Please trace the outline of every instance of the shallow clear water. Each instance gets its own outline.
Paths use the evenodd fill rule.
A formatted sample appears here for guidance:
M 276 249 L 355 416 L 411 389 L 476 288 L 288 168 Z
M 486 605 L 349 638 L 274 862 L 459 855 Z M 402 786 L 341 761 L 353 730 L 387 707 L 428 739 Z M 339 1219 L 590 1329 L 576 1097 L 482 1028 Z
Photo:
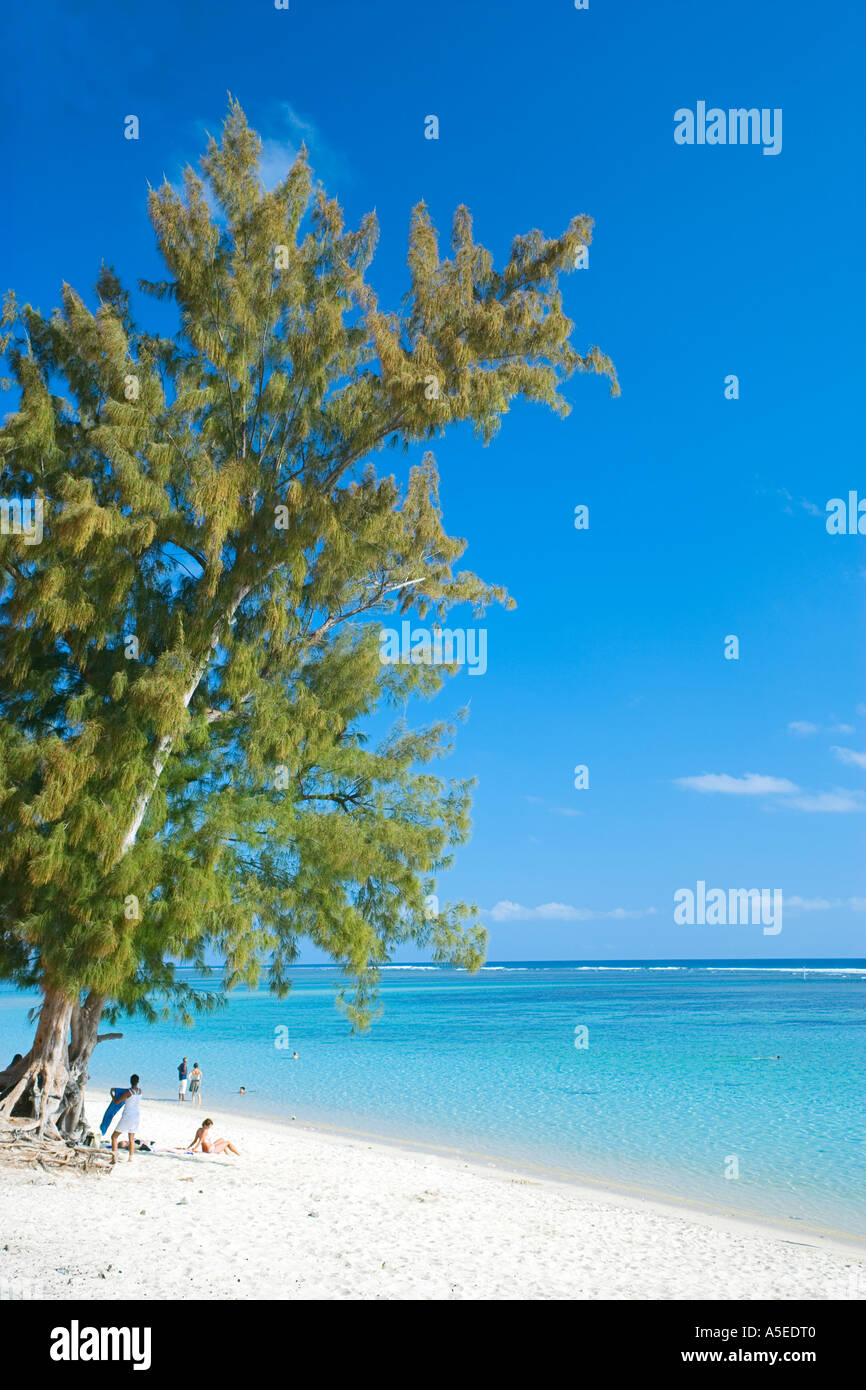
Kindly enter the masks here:
M 101 1044 L 94 1057 L 93 1080 L 108 1087 L 139 1071 L 145 1097 L 175 1098 L 176 1065 L 184 1053 L 203 1068 L 205 1111 L 242 1105 L 254 1113 L 308 1121 L 517 1161 L 751 1213 L 866 1237 L 864 1086 L 866 1082 L 866 962 L 813 963 L 806 981 L 791 967 L 600 967 L 570 963 L 489 967 L 475 977 L 434 967 L 389 967 L 382 983 L 384 1015 L 367 1035 L 353 1037 L 334 1005 L 335 967 L 297 967 L 289 1000 L 238 990 L 225 1009 L 199 1020 L 192 1030 L 126 1021 L 123 1041 Z M 0 1058 L 27 1048 L 32 1030 L 25 1015 L 33 1000 L 6 990 L 0 992 Z M 281 1026 L 289 1027 L 289 1051 L 275 1047 Z M 586 1027 L 588 1047 L 575 1047 L 575 1028 Z

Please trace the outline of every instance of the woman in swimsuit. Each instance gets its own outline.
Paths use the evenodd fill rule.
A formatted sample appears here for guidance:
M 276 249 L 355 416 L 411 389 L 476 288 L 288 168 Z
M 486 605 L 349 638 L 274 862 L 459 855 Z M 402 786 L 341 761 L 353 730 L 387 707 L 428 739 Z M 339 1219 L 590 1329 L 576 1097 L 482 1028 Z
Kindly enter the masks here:
M 212 1153 L 217 1154 L 227 1151 L 238 1156 L 239 1152 L 230 1141 L 224 1138 L 213 1140 L 208 1136 L 214 1121 L 209 1118 L 204 1120 L 197 1132 L 190 1148 L 191 1152 L 196 1152 L 200 1145 L 202 1153 Z
M 195 1061 L 189 1077 L 189 1092 L 193 1104 L 201 1105 L 201 1084 L 203 1073 Z

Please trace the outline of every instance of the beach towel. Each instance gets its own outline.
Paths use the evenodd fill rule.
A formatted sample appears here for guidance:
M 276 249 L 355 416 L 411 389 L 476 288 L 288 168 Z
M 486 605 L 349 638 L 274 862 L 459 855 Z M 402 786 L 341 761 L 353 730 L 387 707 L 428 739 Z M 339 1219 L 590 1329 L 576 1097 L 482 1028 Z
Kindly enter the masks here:
M 114 1118 L 123 1107 L 123 1102 L 112 1100 L 107 1107 L 102 1119 L 100 1126 L 101 1135 L 105 1135 L 109 1129 Z M 128 1083 L 111 1088 L 116 1092 L 121 1094 L 129 1088 Z

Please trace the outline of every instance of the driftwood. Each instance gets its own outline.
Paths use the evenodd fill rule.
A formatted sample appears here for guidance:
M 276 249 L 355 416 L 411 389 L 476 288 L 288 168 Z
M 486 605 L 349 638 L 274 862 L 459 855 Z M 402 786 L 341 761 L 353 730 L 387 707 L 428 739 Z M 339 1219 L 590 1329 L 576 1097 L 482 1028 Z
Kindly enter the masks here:
M 46 1172 L 60 1170 L 102 1174 L 114 1167 L 109 1153 L 94 1146 L 81 1145 L 68 1140 L 43 1134 L 41 1138 L 30 1131 L 38 1128 L 39 1121 L 24 1121 L 0 1127 L 0 1164 L 41 1170 Z

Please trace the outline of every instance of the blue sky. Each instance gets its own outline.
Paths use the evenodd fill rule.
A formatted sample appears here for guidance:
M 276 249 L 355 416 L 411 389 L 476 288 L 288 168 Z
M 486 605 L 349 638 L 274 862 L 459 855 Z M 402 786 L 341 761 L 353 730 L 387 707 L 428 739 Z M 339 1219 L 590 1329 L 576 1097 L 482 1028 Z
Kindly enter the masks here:
M 404 290 L 408 210 L 423 196 L 445 241 L 456 204 L 470 205 L 477 235 L 501 261 L 514 234 L 536 227 L 555 235 L 579 212 L 596 219 L 589 266 L 564 282 L 579 349 L 596 343 L 616 361 L 623 397 L 611 401 L 601 379 L 574 378 L 565 389 L 574 411 L 565 421 L 518 402 L 486 450 L 465 430 L 436 443 L 447 529 L 470 540 L 466 564 L 516 597 L 516 612 L 488 614 L 488 672 L 448 683 L 432 712 L 472 705 L 447 771 L 478 777 L 474 835 L 440 892 L 479 902 L 491 932 L 490 958 L 780 957 L 866 955 L 866 673 L 864 669 L 865 538 L 826 534 L 826 501 L 866 487 L 859 404 L 864 376 L 860 68 L 865 22 L 857 4 L 732 0 L 724 8 L 679 0 L 520 4 L 442 0 L 435 6 L 292 0 L 289 12 L 256 3 L 148 4 L 146 11 L 52 0 L 1 21 L 6 58 L 0 129 L 6 208 L 0 231 L 4 286 L 48 311 L 64 279 L 89 292 L 104 257 L 128 284 L 161 275 L 144 204 L 147 186 L 199 159 L 207 129 L 217 133 L 230 90 L 265 140 L 265 173 L 276 179 L 306 138 L 316 170 L 354 222 L 375 206 L 382 232 L 372 277 L 383 301 L 396 307 Z M 752 146 L 677 146 L 673 112 L 697 104 L 783 109 L 783 149 L 775 158 Z M 704 879 L 710 887 L 783 889 L 784 930 L 770 937 L 755 926 L 677 926 L 673 893 Z M 124 116 L 139 116 L 140 140 L 123 139 Z M 589 789 L 573 789 L 574 765 L 589 766 Z M 589 530 L 573 528 L 576 504 L 590 506 Z M 740 660 L 723 659 L 726 635 L 739 636 Z M 439 116 L 440 140 L 424 140 L 426 115 Z M 740 400 L 724 400 L 727 374 L 739 376 Z

